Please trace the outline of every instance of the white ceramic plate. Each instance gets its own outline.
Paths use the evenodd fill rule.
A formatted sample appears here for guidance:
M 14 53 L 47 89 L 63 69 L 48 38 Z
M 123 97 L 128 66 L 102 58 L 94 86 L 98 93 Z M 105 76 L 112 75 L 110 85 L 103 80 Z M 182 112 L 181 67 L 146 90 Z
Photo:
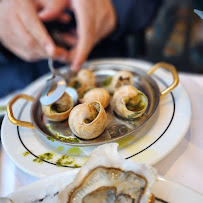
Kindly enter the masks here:
M 124 158 L 129 158 L 136 162 L 143 162 L 152 165 L 162 159 L 177 146 L 186 133 L 189 127 L 191 116 L 191 107 L 190 100 L 183 86 L 180 83 L 177 88 L 171 93 L 161 99 L 159 106 L 148 127 L 143 128 L 140 132 L 122 139 L 118 141 L 119 145 L 119 155 Z M 63 146 L 55 142 L 53 144 L 50 140 L 48 145 L 46 140 L 42 140 L 36 130 L 16 126 L 11 123 L 6 116 L 3 122 L 2 129 L 2 142 L 6 152 L 14 164 L 19 168 L 31 175 L 39 178 L 59 173 L 75 167 L 80 166 L 87 160 L 90 153 L 95 147 L 77 147 Z M 14 115 L 21 120 L 30 121 L 30 103 L 21 100 L 14 105 Z M 129 65 L 133 65 L 146 71 L 150 69 L 153 64 L 144 61 L 132 60 L 124 60 L 118 59 L 116 60 L 107 60 L 95 61 L 91 63 L 106 62 L 104 63 L 112 62 Z M 159 69 L 153 76 L 161 90 L 170 85 L 172 81 L 172 77 L 168 71 Z M 45 84 L 46 76 L 45 76 L 32 83 L 24 92 L 29 95 L 35 96 L 40 87 Z M 43 161 L 40 161 L 39 156 L 46 153 L 51 153 L 52 156 Z M 137 138 L 144 134 L 144 136 L 139 139 Z M 63 166 L 57 166 L 60 162 Z
M 58 192 L 71 182 L 75 177 L 78 171 L 77 169 L 65 172 L 46 178 L 44 178 L 29 185 L 21 188 L 20 190 L 9 195 L 8 194 L 8 198 L 15 202 L 19 202 L 23 203 L 28 202 L 39 202 L 43 200 L 44 203 L 56 202 Z M 177 203 L 189 203 L 193 202 L 198 203 L 203 203 L 203 196 L 195 191 L 178 183 L 165 179 L 162 177 L 158 177 L 158 181 L 153 184 L 152 188 L 152 192 L 155 196 L 155 203 L 160 203 L 160 202 L 164 203 L 168 202 Z

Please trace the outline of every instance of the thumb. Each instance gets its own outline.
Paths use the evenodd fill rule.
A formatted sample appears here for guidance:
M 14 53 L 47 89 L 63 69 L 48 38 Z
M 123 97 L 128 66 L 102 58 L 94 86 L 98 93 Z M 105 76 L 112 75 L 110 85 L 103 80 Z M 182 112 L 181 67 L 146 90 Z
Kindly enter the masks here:
M 45 7 L 38 13 L 39 18 L 43 21 L 45 22 L 50 21 L 55 19 L 61 14 L 63 10 L 60 6 L 56 6 L 56 5 L 54 6 L 50 5 Z
M 41 20 L 45 22 L 53 20 L 58 14 L 58 11 L 53 8 L 47 8 L 43 9 L 42 11 L 40 11 L 38 15 Z

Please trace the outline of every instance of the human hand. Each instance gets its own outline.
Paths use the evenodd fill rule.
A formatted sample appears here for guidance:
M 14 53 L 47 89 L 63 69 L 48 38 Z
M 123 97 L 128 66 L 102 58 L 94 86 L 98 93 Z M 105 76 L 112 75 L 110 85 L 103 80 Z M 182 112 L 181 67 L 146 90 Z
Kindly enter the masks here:
M 75 70 L 79 70 L 82 64 L 87 58 L 90 52 L 96 44 L 96 43 L 109 34 L 115 29 L 116 23 L 116 17 L 115 12 L 112 5 L 111 0 L 87 0 L 89 1 L 81 0 L 71 0 L 70 3 L 70 9 L 72 9 L 75 14 L 76 18 L 77 24 L 76 34 L 77 40 L 71 35 L 64 35 L 64 39 L 69 43 L 75 44 L 75 47 L 71 50 L 70 57 L 72 61 L 72 68 Z
M 55 45 L 52 39 L 38 17 L 37 12 L 35 5 L 32 0 L 14 0 L 16 1 L 10 0 L 2 0 L 0 3 L 0 39 L 1 43 L 15 54 L 23 59 L 27 61 L 33 61 L 37 60 L 51 57 L 57 60 L 63 61 L 67 60 L 69 56 L 67 51 Z
M 67 7 L 71 7 L 70 6 L 69 0 L 34 0 L 36 6 L 39 12 L 38 13 L 39 18 L 43 21 L 46 22 L 53 20 L 58 20 L 61 22 L 67 23 L 68 22 L 71 20 L 70 16 L 66 13 L 64 12 Z

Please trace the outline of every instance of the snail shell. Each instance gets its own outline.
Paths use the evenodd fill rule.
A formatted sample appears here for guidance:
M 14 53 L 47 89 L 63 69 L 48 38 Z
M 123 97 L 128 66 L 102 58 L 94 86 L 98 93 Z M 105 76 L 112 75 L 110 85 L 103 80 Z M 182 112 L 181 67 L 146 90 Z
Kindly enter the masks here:
M 70 114 L 69 119 L 69 125 L 72 132 L 79 137 L 83 139 L 92 139 L 98 137 L 104 131 L 106 122 L 107 120 L 107 116 L 105 111 L 103 107 L 100 103 L 95 101 L 96 102 L 92 102 L 76 105 L 78 106 L 74 107 Z
M 118 71 L 113 77 L 111 76 L 107 77 L 103 82 L 103 84 L 105 84 L 106 82 L 107 85 L 103 85 L 104 88 L 111 93 L 114 93 L 116 89 L 122 86 L 127 85 L 132 85 L 133 83 L 133 74 L 131 72 L 127 71 Z
M 119 115 L 124 118 L 129 119 L 133 119 L 139 117 L 145 112 L 148 105 L 148 100 L 145 94 L 138 90 L 135 87 L 128 85 L 120 87 L 116 90 L 113 96 L 112 103 L 114 111 Z
M 83 91 L 87 88 L 87 86 L 83 81 L 76 77 L 75 77 L 71 79 L 68 85 L 68 86 L 73 88 L 76 89 L 77 92 L 79 93 Z
M 127 71 L 118 71 L 114 76 L 112 80 L 112 87 L 114 88 L 118 88 L 124 85 L 132 85 L 133 83 L 133 76 L 131 72 Z
M 87 85 L 87 87 L 92 87 L 96 86 L 96 78 L 94 74 L 91 70 L 85 69 L 83 69 L 79 71 L 77 77 L 77 78 Z
M 42 111 L 46 117 L 50 120 L 55 121 L 62 121 L 68 118 L 69 115 L 74 105 L 74 104 L 73 100 L 69 94 L 65 92 L 59 100 L 58 100 L 54 103 L 50 105 L 42 105 Z
M 83 100 L 82 99 L 87 92 L 94 88 L 95 87 L 88 87 L 84 89 L 85 90 L 80 91 L 79 96 L 79 100 L 81 103 L 85 103 L 81 101 Z
M 89 102 L 93 101 L 97 101 L 101 103 L 101 105 L 105 108 L 109 105 L 110 99 L 110 95 L 108 91 L 102 88 L 96 88 L 89 90 L 84 96 L 81 100 L 81 103 Z

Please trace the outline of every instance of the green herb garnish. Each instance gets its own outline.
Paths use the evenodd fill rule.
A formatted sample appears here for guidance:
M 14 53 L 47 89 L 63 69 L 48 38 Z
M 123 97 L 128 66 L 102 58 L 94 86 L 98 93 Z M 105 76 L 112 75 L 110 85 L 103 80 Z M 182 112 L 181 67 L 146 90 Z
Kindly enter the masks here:
M 36 162 L 40 163 L 44 161 L 45 160 L 49 160 L 53 159 L 53 153 L 48 152 L 46 153 L 45 153 L 41 155 L 40 155 L 36 158 L 32 160 L 35 162 Z
M 54 138 L 49 136 L 48 138 L 47 136 L 47 139 L 53 142 L 56 140 Z
M 26 156 L 30 154 L 31 153 L 27 151 L 23 153 L 23 156 Z
M 77 138 L 73 138 L 71 137 L 66 139 L 68 139 L 68 141 L 73 142 L 79 142 L 79 139 Z
M 101 83 L 101 86 L 104 87 L 110 85 L 112 81 L 113 77 L 111 76 L 106 77 Z
M 75 164 L 74 164 L 73 168 L 80 168 L 82 166 Z
M 67 155 L 62 155 L 62 157 L 57 160 L 56 163 L 57 166 L 66 166 L 71 164 L 75 161 L 74 160 L 70 160 L 70 157 Z
M 65 133 L 67 135 L 69 135 L 71 133 L 68 129 Z
M 127 102 L 126 104 L 126 108 L 131 111 L 138 112 L 140 112 L 142 109 L 143 111 L 143 109 L 145 106 L 144 102 L 141 101 L 137 104 L 136 105 L 130 102 Z
M 72 81 L 69 85 L 70 86 L 76 89 L 77 89 L 81 88 L 82 84 L 77 80 Z
M 79 98 L 82 99 L 86 93 L 92 89 L 94 88 L 86 88 L 86 89 L 82 91 L 79 95 Z
M 55 134 L 56 139 L 61 140 L 59 141 L 64 141 L 75 142 L 79 142 L 79 139 L 75 137 L 65 137 L 63 136 L 58 133 Z

